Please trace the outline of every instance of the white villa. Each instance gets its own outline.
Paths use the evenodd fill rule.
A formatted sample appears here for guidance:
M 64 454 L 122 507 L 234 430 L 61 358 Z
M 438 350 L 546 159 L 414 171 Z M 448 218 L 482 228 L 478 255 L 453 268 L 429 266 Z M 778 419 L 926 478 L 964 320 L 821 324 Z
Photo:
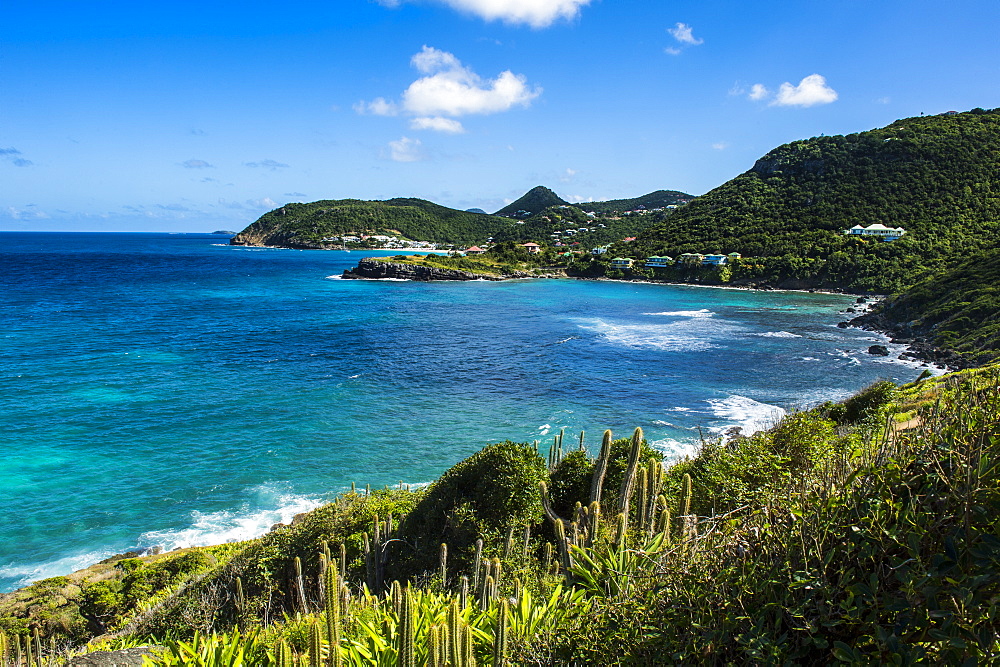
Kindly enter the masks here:
M 856 225 L 850 229 L 842 232 L 844 235 L 857 236 L 872 236 L 880 238 L 885 241 L 894 241 L 901 237 L 905 232 L 904 228 L 890 228 L 878 223 L 867 226 Z

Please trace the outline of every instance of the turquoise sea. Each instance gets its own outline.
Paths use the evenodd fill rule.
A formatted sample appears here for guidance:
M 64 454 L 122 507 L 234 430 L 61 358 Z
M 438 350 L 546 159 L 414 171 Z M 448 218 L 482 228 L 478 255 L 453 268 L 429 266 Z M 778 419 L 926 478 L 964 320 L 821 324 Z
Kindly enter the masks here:
M 919 366 L 864 353 L 881 336 L 835 326 L 854 299 L 848 296 L 568 280 L 442 283 L 340 280 L 336 277 L 366 253 L 228 247 L 226 238 L 208 235 L 0 233 L 0 484 L 0 592 L 131 549 L 217 543 L 256 536 L 350 486 L 427 482 L 486 443 L 506 439 L 547 443 L 563 427 L 574 441 L 582 428 L 592 450 L 606 427 L 623 437 L 640 425 L 652 442 L 673 457 L 693 452 L 700 430 L 709 438 L 736 424 L 746 431 L 766 427 L 788 411 L 847 396 L 880 377 L 907 382 L 921 372 Z

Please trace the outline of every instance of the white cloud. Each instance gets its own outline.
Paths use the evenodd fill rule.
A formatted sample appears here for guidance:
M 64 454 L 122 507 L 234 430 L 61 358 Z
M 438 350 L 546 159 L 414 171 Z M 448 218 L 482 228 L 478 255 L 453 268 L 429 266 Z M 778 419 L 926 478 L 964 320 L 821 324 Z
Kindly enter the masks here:
M 430 130 L 455 134 L 460 134 L 466 131 L 460 122 L 456 120 L 440 117 L 419 117 L 411 120 L 410 124 L 410 128 L 414 130 Z
M 190 159 L 180 164 L 184 167 L 191 169 L 196 169 L 213 168 L 213 166 L 206 161 L 198 159 Z
M 888 104 L 891 102 L 891 98 L 887 96 L 884 97 L 876 98 L 875 103 L 877 104 L 881 104 L 883 105 Z
M 379 97 L 369 102 L 360 101 L 352 107 L 359 114 L 364 115 L 369 114 L 383 116 L 395 116 L 398 112 L 397 106 L 381 97 Z
M 756 101 L 761 100 L 769 96 L 771 92 L 762 84 L 758 83 L 752 85 L 748 95 L 750 99 Z
M 290 165 L 271 159 L 267 159 L 257 162 L 247 162 L 243 165 L 253 168 L 262 168 L 274 171 L 280 168 L 288 168 Z
M 506 111 L 515 106 L 526 106 L 543 91 L 539 88 L 529 89 L 524 76 L 505 71 L 492 81 L 485 81 L 470 69 L 466 67 L 452 54 L 424 46 L 421 52 L 412 57 L 411 63 L 426 76 L 414 81 L 403 94 L 403 107 L 409 112 L 423 116 L 460 116 L 468 114 L 487 114 Z
M 402 114 L 417 116 L 410 123 L 411 129 L 422 130 L 426 129 L 454 133 L 465 132 L 461 123 L 444 117 L 458 117 L 470 114 L 489 114 L 507 111 L 516 106 L 527 106 L 543 92 L 539 86 L 529 87 L 524 76 L 515 74 L 508 70 L 501 73 L 493 80 L 485 80 L 465 66 L 454 54 L 424 45 L 411 59 L 411 65 L 424 75 L 409 85 L 402 95 L 400 104 L 380 97 L 368 102 L 361 101 L 353 107 L 357 113 L 388 116 Z
M 573 178 L 578 172 L 571 168 L 567 168 L 564 173 L 559 176 L 559 181 L 566 183 L 570 182 Z
M 589 4 L 591 0 L 437 0 L 437 2 L 448 5 L 454 9 L 477 16 L 488 21 L 499 20 L 514 24 L 524 24 L 536 28 L 545 28 L 560 19 L 573 19 L 579 14 L 580 8 Z M 398 7 L 402 0 L 379 0 L 380 4 L 390 7 Z
M 838 99 L 838 95 L 836 91 L 827 85 L 825 78 L 818 74 L 813 74 L 803 78 L 798 85 L 794 86 L 788 82 L 783 83 L 779 88 L 776 99 L 771 103 L 772 105 L 810 107 L 815 105 L 832 103 Z
M 421 147 L 421 143 L 419 139 L 411 139 L 405 136 L 398 140 L 389 142 L 390 156 L 392 160 L 399 162 L 413 162 L 423 159 Z
M 673 55 L 678 55 L 682 53 L 682 49 L 675 47 L 667 47 L 663 50 L 668 54 Z
M 666 29 L 679 43 L 690 45 L 698 45 L 702 44 L 704 40 L 693 37 L 693 29 L 691 26 L 681 22 L 677 22 L 675 28 Z
M 726 150 L 729 146 L 729 142 L 717 142 L 712 144 L 712 148 L 716 150 Z
M 251 208 L 266 209 L 270 210 L 276 208 L 280 205 L 269 197 L 264 197 L 266 198 L 255 200 L 251 199 L 246 201 L 246 205 Z

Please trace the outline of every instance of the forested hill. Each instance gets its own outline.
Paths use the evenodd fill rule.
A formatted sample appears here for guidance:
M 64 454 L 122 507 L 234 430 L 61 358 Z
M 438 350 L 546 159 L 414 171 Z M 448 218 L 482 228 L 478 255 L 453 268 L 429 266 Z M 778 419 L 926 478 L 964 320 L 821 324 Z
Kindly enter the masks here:
M 897 337 L 920 343 L 925 343 L 957 353 L 965 364 L 983 364 L 1000 359 L 1000 264 L 995 259 L 1000 244 L 996 244 L 984 257 L 971 259 L 958 266 L 921 282 L 901 294 L 887 299 L 874 312 L 855 319 L 852 323 L 894 333 Z
M 525 218 L 540 213 L 547 208 L 557 206 L 569 204 L 548 187 L 536 186 L 530 190 L 523 196 L 499 210 L 494 214 L 500 216 Z
M 480 242 L 513 224 L 510 220 L 489 215 L 456 210 L 416 198 L 397 198 L 384 201 L 365 201 L 353 199 L 316 201 L 311 203 L 290 203 L 265 214 L 231 240 L 233 245 L 262 245 L 306 248 L 323 246 L 323 239 L 342 235 L 375 234 L 400 235 L 410 239 L 443 243 L 470 244 Z
M 694 195 L 672 190 L 658 190 L 636 198 L 612 200 L 596 202 L 587 202 L 576 205 L 589 212 L 608 214 L 619 213 L 636 210 L 642 208 L 649 210 L 671 206 L 678 206 L 686 203 L 694 199 Z
M 779 146 L 757 161 L 753 168 L 662 219 L 642 234 L 631 253 L 640 256 L 689 252 L 738 252 L 755 258 L 762 278 L 792 278 L 811 285 L 894 292 L 913 284 L 922 277 L 982 253 L 986 242 L 995 237 L 1000 216 L 1000 110 L 976 109 L 967 113 L 902 119 L 880 129 L 843 136 L 823 136 Z M 842 236 L 841 231 L 856 225 L 866 226 L 875 223 L 907 229 L 902 239 L 891 243 Z

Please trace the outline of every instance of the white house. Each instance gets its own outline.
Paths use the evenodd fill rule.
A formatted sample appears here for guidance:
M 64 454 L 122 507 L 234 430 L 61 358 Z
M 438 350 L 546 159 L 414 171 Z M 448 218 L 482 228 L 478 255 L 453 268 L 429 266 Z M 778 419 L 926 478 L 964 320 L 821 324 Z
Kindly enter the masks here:
M 524 248 L 531 254 L 538 254 L 541 250 L 541 245 L 531 242 L 520 245 Z
M 709 266 L 721 266 L 726 264 L 727 260 L 727 256 L 722 254 L 706 254 L 702 259 L 702 265 Z
M 842 232 L 844 235 L 857 236 L 871 236 L 880 238 L 885 241 L 891 241 L 896 240 L 906 233 L 903 227 L 891 228 L 878 223 L 867 226 L 856 225 L 850 229 Z

